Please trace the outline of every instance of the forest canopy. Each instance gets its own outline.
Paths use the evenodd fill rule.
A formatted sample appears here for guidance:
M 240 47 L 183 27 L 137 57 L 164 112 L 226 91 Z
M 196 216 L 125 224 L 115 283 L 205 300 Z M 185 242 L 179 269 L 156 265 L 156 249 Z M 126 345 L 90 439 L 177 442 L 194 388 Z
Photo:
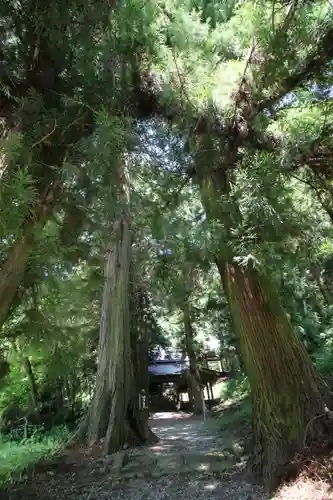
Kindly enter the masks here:
M 143 443 L 155 438 L 139 405 L 139 393 L 148 390 L 148 351 L 154 347 L 171 345 L 185 350 L 191 363 L 193 405 L 201 406 L 198 358 L 213 345 L 237 373 L 248 380 L 253 410 L 253 446 L 248 468 L 269 486 L 276 485 L 295 454 L 331 439 L 333 402 L 329 382 L 332 371 L 333 239 L 332 98 L 333 12 L 331 2 L 298 0 L 284 1 L 205 0 L 56 2 L 2 0 L 0 7 L 0 323 L 1 377 L 0 412 L 12 412 L 11 421 L 27 416 L 37 425 L 53 407 L 50 426 L 82 417 L 75 437 L 89 444 L 103 439 L 106 454 L 128 443 Z

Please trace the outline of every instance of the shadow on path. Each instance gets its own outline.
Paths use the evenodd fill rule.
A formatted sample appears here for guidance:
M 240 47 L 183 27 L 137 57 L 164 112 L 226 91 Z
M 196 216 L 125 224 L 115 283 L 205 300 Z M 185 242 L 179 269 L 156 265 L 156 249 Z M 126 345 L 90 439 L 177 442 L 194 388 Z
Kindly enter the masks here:
M 207 425 L 207 421 L 201 416 L 195 416 L 191 414 L 178 412 L 180 413 L 155 413 L 150 420 L 150 425 L 154 433 L 160 438 L 160 442 L 150 448 L 157 453 L 159 448 L 171 451 L 196 452 L 209 453 L 221 451 L 222 445 L 222 439 L 218 438 L 215 432 L 212 434 Z
M 36 473 L 36 477 L 26 483 L 11 487 L 6 493 L 0 491 L 0 500 L 151 500 L 205 500 L 209 499 L 244 500 L 268 500 L 261 489 L 243 481 L 237 465 L 227 460 L 223 454 L 222 438 L 212 431 L 202 417 L 197 417 L 183 413 L 154 414 L 149 424 L 161 440 L 154 445 L 124 450 L 106 457 L 88 450 L 79 449 L 73 450 L 66 456 L 61 457 L 64 466 L 59 469 L 51 469 Z

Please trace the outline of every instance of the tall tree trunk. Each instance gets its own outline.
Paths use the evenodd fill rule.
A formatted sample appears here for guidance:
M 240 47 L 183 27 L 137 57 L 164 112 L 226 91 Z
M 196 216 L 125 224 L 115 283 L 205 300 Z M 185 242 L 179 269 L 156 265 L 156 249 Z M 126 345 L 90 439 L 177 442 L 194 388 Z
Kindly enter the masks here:
M 332 397 L 324 383 L 317 373 L 301 341 L 294 331 L 280 303 L 279 298 L 272 289 L 267 279 L 249 264 L 245 269 L 229 262 L 224 262 L 225 276 L 230 296 L 231 310 L 240 334 L 240 345 L 252 392 L 254 445 L 251 466 L 256 475 L 263 478 L 266 484 L 274 486 L 284 471 L 286 465 L 297 452 L 301 451 L 306 443 L 320 442 L 329 435 L 331 425 L 328 418 L 328 408 L 332 403 Z
M 255 475 L 262 478 L 267 486 L 275 486 L 287 463 L 295 454 L 303 449 L 305 443 L 310 444 L 321 440 L 329 435 L 332 425 L 328 418 L 332 397 L 327 387 L 317 373 L 299 337 L 295 334 L 275 292 L 267 277 L 262 276 L 251 264 L 242 267 L 234 261 L 230 245 L 225 244 L 223 248 L 217 250 L 217 262 L 223 284 L 226 288 L 233 322 L 239 334 L 242 357 L 251 388 L 253 403 L 253 451 L 250 464 Z M 239 210 L 223 209 L 222 198 L 229 195 L 229 185 L 225 168 L 208 169 L 202 164 L 198 171 L 198 178 L 203 202 L 208 218 L 219 221 L 224 227 L 224 236 L 222 244 L 227 242 L 231 234 L 230 230 L 240 216 Z
M 47 221 L 51 214 L 61 192 L 61 186 L 57 184 L 50 189 L 36 204 L 31 210 L 31 214 L 29 218 L 25 223 L 22 229 L 22 236 L 13 245 L 5 261 L 0 268 L 0 329 L 7 318 L 18 288 L 22 281 L 28 260 L 33 246 L 34 236 L 34 230 L 37 224 L 43 226 Z
M 98 366 L 96 380 L 96 387 L 88 418 L 88 441 L 93 442 L 104 437 L 105 452 L 111 452 L 130 442 L 144 443 L 149 438 L 148 425 L 143 427 L 138 409 L 139 398 L 134 381 L 134 371 L 131 344 L 129 294 L 130 286 L 129 280 L 131 263 L 131 221 L 129 207 L 129 198 L 128 183 L 125 169 L 120 171 L 119 178 L 119 203 L 121 210 L 116 218 L 106 255 L 104 276 L 105 276 L 102 304 L 99 344 Z
M 11 134 L 19 132 L 25 140 L 25 134 L 30 135 L 26 148 L 30 143 L 29 150 L 32 156 L 30 161 L 29 170 L 37 195 L 37 200 L 29 209 L 29 214 L 20 229 L 19 234 L 5 261 L 0 264 L 0 329 L 7 318 L 19 285 L 22 281 L 27 263 L 33 246 L 34 232 L 37 225 L 43 227 L 50 216 L 56 204 L 61 193 L 61 183 L 59 175 L 64 159 L 69 160 L 74 145 L 84 137 L 92 133 L 94 120 L 91 115 L 83 113 L 85 124 L 92 124 L 83 128 L 81 120 L 77 120 L 78 113 L 74 111 L 73 118 L 70 110 L 61 104 L 63 84 L 61 75 L 66 67 L 66 57 L 56 54 L 55 46 L 46 35 L 41 41 L 39 33 L 36 42 L 39 49 L 30 61 L 26 60 L 23 64 L 29 71 L 29 84 L 17 89 L 15 83 L 8 75 L 6 86 L 11 90 L 9 97 L 2 92 L 2 105 L 8 110 L 7 117 L 7 130 L 4 139 L 9 136 L 9 129 Z M 68 126 L 63 122 L 61 134 L 55 120 L 52 134 L 46 132 L 43 140 L 39 140 L 31 147 L 31 139 L 30 134 L 36 123 L 40 126 L 46 125 L 45 116 L 49 113 L 50 117 L 54 115 L 55 109 L 59 109 L 59 114 L 62 120 L 68 121 Z M 12 162 L 8 166 L 6 157 L 0 154 L 0 180 L 5 180 L 10 183 L 12 175 L 18 171 L 23 165 L 26 169 L 26 160 L 24 156 L 17 162 Z M 39 106 L 31 113 L 31 97 L 35 92 L 38 97 Z M 38 7 L 39 23 L 48 12 Z M 66 94 L 69 98 L 73 89 L 67 88 Z M 45 75 L 52 75 L 52 77 L 45 79 Z M 37 109 L 43 110 L 39 115 Z
M 201 389 L 200 378 L 197 362 L 196 356 L 193 344 L 194 336 L 193 327 L 191 319 L 190 309 L 187 301 L 185 301 L 183 307 L 183 316 L 185 335 L 185 342 L 187 354 L 189 358 L 190 372 L 189 377 L 190 391 L 193 407 L 193 412 L 196 414 L 202 414 L 204 410 L 204 399 L 203 394 Z

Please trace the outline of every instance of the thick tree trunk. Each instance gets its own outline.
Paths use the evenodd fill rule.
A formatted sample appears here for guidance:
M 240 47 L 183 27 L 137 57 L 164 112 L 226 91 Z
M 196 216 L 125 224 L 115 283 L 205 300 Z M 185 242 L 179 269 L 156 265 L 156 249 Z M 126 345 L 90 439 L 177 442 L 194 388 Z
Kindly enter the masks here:
M 22 281 L 28 260 L 33 246 L 34 236 L 33 232 L 37 224 L 43 226 L 50 216 L 61 192 L 61 185 L 56 185 L 46 194 L 41 198 L 31 210 L 31 216 L 25 223 L 22 229 L 22 236 L 13 245 L 5 261 L 0 268 L 0 329 L 7 318 L 18 288 Z
M 183 316 L 185 335 L 185 342 L 187 354 L 189 358 L 190 369 L 189 378 L 189 386 L 190 390 L 189 393 L 192 399 L 193 411 L 196 414 L 202 414 L 204 410 L 204 406 L 205 404 L 203 394 L 201 388 L 200 379 L 197 362 L 196 356 L 193 344 L 194 335 L 189 306 L 187 302 L 185 302 L 183 308 Z
M 95 393 L 90 411 L 90 419 L 88 431 L 88 438 L 90 442 L 106 437 L 105 447 L 106 451 L 118 448 L 127 442 L 129 431 L 128 419 L 126 418 L 133 378 L 130 347 L 129 300 L 129 276 L 131 245 L 131 239 L 129 223 L 127 219 L 127 214 L 121 214 L 115 224 L 113 237 L 117 240 L 111 242 L 107 252 L 105 270 L 105 281 L 103 295 L 100 332 L 98 366 Z
M 272 290 L 267 279 L 249 264 L 245 269 L 229 262 L 224 262 L 224 278 L 228 288 L 231 310 L 240 335 L 240 344 L 246 371 L 251 386 L 254 418 L 253 423 L 254 440 L 251 464 L 253 471 L 258 477 L 262 477 L 267 485 L 274 487 L 285 470 L 286 464 L 308 444 L 319 443 L 328 437 L 332 429 L 332 425 L 329 419 L 332 397 L 327 387 L 316 371 L 301 341 L 293 330 L 276 294 Z
M 261 275 L 250 262 L 246 267 L 241 267 L 234 262 L 230 243 L 233 227 L 238 224 L 241 217 L 238 207 L 234 205 L 224 208 L 223 201 L 230 193 L 226 169 L 223 165 L 218 168 L 207 168 L 207 163 L 199 163 L 197 171 L 202 200 L 208 219 L 217 220 L 223 225 L 220 246 L 216 259 L 221 277 L 228 298 L 233 323 L 240 339 L 240 348 L 246 372 L 250 383 L 253 401 L 253 451 L 250 464 L 255 475 L 263 479 L 267 486 L 274 486 L 284 471 L 289 460 L 307 444 L 312 444 L 329 436 L 333 427 L 329 419 L 332 401 L 332 397 L 327 387 L 317 373 L 301 341 L 292 328 L 279 300 L 267 278 Z
M 130 285 L 129 281 L 131 261 L 131 224 L 128 204 L 129 200 L 128 186 L 125 176 L 126 172 L 122 171 L 120 177 L 120 202 L 122 210 L 117 217 L 113 229 L 112 237 L 107 250 L 105 265 L 105 279 L 102 304 L 99 345 L 98 367 L 96 379 L 96 387 L 88 418 L 88 441 L 93 442 L 104 437 L 105 452 L 115 451 L 125 444 L 134 442 L 139 443 L 145 443 L 149 436 L 148 425 L 143 424 L 147 419 L 139 409 L 139 396 L 136 389 L 131 344 L 129 296 L 130 296 Z
M 9 76 L 6 85 L 11 89 L 10 96 L 6 96 L 2 91 L 2 104 L 7 110 L 7 129 L 2 140 L 9 136 L 9 129 L 12 134 L 19 133 L 23 135 L 29 135 L 30 152 L 32 156 L 29 165 L 29 174 L 33 180 L 38 199 L 35 204 L 29 207 L 29 215 L 20 229 L 19 234 L 5 261 L 0 264 L 0 329 L 6 320 L 18 287 L 22 281 L 24 273 L 33 245 L 34 231 L 37 225 L 43 226 L 48 219 L 61 193 L 61 183 L 59 174 L 65 157 L 69 162 L 73 146 L 83 137 L 92 134 L 94 121 L 92 117 L 83 112 L 85 127 L 82 126 L 83 120 L 77 120 L 78 112 L 73 110 L 73 119 L 71 111 L 62 105 L 63 82 L 60 76 L 66 66 L 66 57 L 55 57 L 55 49 L 49 37 L 43 37 L 43 42 L 38 34 L 38 56 L 34 55 L 30 62 L 26 60 L 29 76 L 29 85 L 23 85 L 19 90 Z M 55 109 L 59 109 L 59 116 L 68 122 L 68 127 L 63 121 L 62 132 L 54 119 L 54 129 L 51 135 L 46 131 L 43 139 L 38 141 L 31 147 L 31 139 L 30 134 L 36 123 L 42 127 L 48 125 L 45 118 L 48 114 L 53 117 Z M 0 154 L 0 180 L 10 183 L 12 175 L 22 167 L 26 168 L 26 159 L 23 155 L 17 163 L 13 162 L 9 165 L 5 156 Z M 32 113 L 30 91 L 38 95 L 39 107 Z M 40 21 L 45 13 L 39 9 Z M 68 88 L 66 95 L 70 96 L 73 89 Z M 42 110 L 40 114 L 38 108 Z

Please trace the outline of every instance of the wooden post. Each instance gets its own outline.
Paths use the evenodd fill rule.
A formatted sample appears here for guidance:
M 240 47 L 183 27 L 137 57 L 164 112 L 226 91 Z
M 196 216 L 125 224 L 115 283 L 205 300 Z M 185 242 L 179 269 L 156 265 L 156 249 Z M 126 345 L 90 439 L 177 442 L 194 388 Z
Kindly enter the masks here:
M 207 395 L 207 400 L 211 399 L 210 398 L 209 390 L 208 383 L 206 383 L 205 386 L 206 391 Z
M 214 396 L 213 391 L 212 382 L 209 382 L 210 391 L 211 395 L 211 401 L 215 400 L 214 399 Z

